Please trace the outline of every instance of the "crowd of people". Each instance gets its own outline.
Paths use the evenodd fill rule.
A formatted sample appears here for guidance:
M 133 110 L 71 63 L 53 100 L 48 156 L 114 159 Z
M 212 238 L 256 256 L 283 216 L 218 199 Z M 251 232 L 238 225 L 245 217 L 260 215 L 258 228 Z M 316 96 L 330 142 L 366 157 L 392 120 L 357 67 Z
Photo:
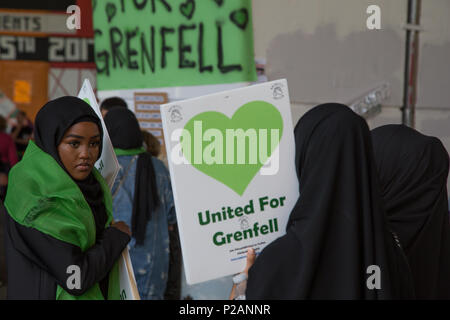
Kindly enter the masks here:
M 295 160 L 300 196 L 290 214 L 285 234 L 264 248 L 258 256 L 250 249 L 247 256 L 247 265 L 235 283 L 246 281 L 246 288 L 237 295 L 234 286 L 230 299 L 356 299 L 379 300 L 406 299 L 450 299 L 450 231 L 447 188 L 449 155 L 438 138 L 426 136 L 404 125 L 386 125 L 370 131 L 365 120 L 343 104 L 330 103 L 314 107 L 301 118 L 295 128 Z M 163 162 L 157 158 L 160 151 L 158 141 L 141 131 L 135 115 L 121 98 L 106 99 L 101 106 L 102 115 L 120 165 L 119 172 L 111 191 L 93 164 L 101 155 L 103 131 L 100 119 L 86 102 L 74 97 L 63 97 L 46 103 L 36 116 L 33 139 L 29 140 L 31 133 L 21 119 L 11 136 L 0 135 L 1 159 L 6 162 L 5 171 L 9 179 L 2 214 L 5 226 L 5 244 L 8 269 L 8 299 L 118 299 L 117 259 L 124 248 L 128 246 L 141 299 L 181 299 L 181 255 L 169 172 Z M 82 276 L 79 286 L 72 286 L 67 281 L 67 266 L 80 266 Z M 377 267 L 380 277 L 369 283 L 372 267 Z M 14 138 L 17 143 L 25 143 L 25 148 L 12 151 Z M 23 201 L 23 194 L 27 194 L 27 201 Z

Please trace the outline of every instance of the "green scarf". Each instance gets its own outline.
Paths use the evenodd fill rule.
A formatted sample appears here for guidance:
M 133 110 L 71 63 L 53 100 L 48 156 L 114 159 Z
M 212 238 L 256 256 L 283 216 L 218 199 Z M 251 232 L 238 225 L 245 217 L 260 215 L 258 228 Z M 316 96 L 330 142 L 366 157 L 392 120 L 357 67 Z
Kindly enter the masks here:
M 135 155 L 140 154 L 146 152 L 145 148 L 143 147 L 139 148 L 133 149 L 126 149 L 114 148 L 114 150 L 117 156 L 130 155 Z
M 9 174 L 9 183 L 7 195 L 4 204 L 10 216 L 18 223 L 24 226 L 33 228 L 62 241 L 78 246 L 84 252 L 95 244 L 96 236 L 95 221 L 92 212 L 81 191 L 77 185 L 61 166 L 48 154 L 43 151 L 31 140 L 21 161 L 13 167 Z M 57 287 L 56 300 L 104 300 L 98 282 L 80 296 L 72 296 L 59 286 Z M 109 226 L 112 220 L 112 201 L 109 188 L 99 172 L 94 168 L 92 172 L 101 185 L 104 197 L 104 202 L 108 216 L 106 226 Z M 108 300 L 120 300 L 118 264 L 116 261 L 109 277 Z

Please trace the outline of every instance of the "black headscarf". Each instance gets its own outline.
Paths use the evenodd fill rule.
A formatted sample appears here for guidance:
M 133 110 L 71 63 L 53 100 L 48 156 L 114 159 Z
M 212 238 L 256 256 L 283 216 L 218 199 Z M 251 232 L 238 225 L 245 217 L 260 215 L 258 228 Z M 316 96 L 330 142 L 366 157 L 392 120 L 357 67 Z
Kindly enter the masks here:
M 450 231 L 446 184 L 449 168 L 449 155 L 439 139 L 421 134 L 415 130 L 403 125 L 387 125 L 372 130 L 372 135 L 375 158 L 382 188 L 382 192 L 390 225 L 397 234 L 403 246 L 411 268 L 417 298 L 424 299 L 450 299 Z
M 290 215 L 285 235 L 272 242 L 262 251 L 249 271 L 248 285 L 246 294 L 248 299 L 392 299 L 400 296 L 401 285 L 394 284 L 395 277 L 401 277 L 397 274 L 399 266 L 406 266 L 404 258 L 398 254 L 395 242 L 387 228 L 386 220 L 382 205 L 372 152 L 370 133 L 365 121 L 346 106 L 337 104 L 324 104 L 313 108 L 302 117 L 295 128 L 296 155 L 295 159 L 300 189 L 300 196 Z M 367 273 L 367 267 L 377 265 L 381 271 L 381 289 L 369 289 L 366 282 L 374 272 Z
M 152 213 L 159 205 L 159 199 L 156 184 L 156 178 L 151 156 L 147 151 L 139 154 L 137 161 L 135 184 L 131 224 L 132 234 L 135 239 L 137 244 L 143 244 L 145 236 L 147 223 L 150 218 Z M 112 108 L 106 115 L 104 120 L 114 148 L 118 148 L 126 150 L 141 148 L 143 145 L 143 140 L 139 124 L 133 112 L 128 109 L 122 108 Z
M 66 96 L 50 101 L 41 108 L 36 117 L 35 122 L 35 142 L 38 147 L 53 157 L 63 169 L 67 171 L 62 163 L 57 150 L 58 146 L 61 142 L 64 135 L 69 128 L 74 125 L 81 122 L 92 122 L 97 125 L 101 136 L 99 141 L 102 141 L 103 133 L 101 122 L 95 112 L 88 103 L 76 97 Z M 97 238 L 101 237 L 107 220 L 106 210 L 103 201 L 103 192 L 100 184 L 91 173 L 84 181 L 74 180 L 82 192 L 93 213 L 96 224 L 96 234 Z M 101 155 L 102 145 L 100 144 L 99 156 Z

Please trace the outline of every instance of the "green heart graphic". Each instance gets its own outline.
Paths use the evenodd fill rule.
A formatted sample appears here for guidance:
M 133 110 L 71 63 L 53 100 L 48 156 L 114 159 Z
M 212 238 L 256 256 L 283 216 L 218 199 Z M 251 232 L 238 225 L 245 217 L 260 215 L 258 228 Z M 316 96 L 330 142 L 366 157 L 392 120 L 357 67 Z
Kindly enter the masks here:
M 184 156 L 196 169 L 227 186 L 242 196 L 247 187 L 277 147 L 283 133 L 283 121 L 279 110 L 268 102 L 260 101 L 252 101 L 240 107 L 234 114 L 231 119 L 219 112 L 207 112 L 201 113 L 190 119 L 184 127 L 185 131 L 181 138 L 181 145 Z
M 192 0 L 187 0 L 187 2 L 180 5 L 180 12 L 189 20 L 191 19 L 194 13 L 195 9 L 195 2 Z

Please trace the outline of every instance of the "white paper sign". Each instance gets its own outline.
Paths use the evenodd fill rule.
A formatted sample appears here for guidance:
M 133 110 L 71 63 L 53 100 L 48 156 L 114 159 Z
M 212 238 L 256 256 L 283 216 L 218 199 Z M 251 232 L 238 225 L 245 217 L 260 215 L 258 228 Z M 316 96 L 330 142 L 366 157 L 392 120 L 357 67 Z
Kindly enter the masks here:
M 138 291 L 134 274 L 128 249 L 125 249 L 122 253 L 119 259 L 119 269 L 120 291 L 120 300 L 140 300 L 139 292 Z
M 244 268 L 247 249 L 253 246 L 257 253 L 272 241 L 284 234 L 289 215 L 298 198 L 298 183 L 295 167 L 295 146 L 287 81 L 280 80 L 193 99 L 166 104 L 161 107 L 161 112 L 180 236 L 187 282 L 193 284 L 241 272 Z
M 101 121 L 104 134 L 103 137 L 103 146 L 101 156 L 95 165 L 106 181 L 111 190 L 119 170 L 119 164 L 111 141 L 93 90 L 89 81 L 87 78 L 84 82 L 79 94 L 78 98 L 82 99 L 88 103 L 94 110 Z M 128 247 L 122 253 L 118 261 L 119 265 L 120 296 L 122 300 L 138 300 L 140 299 L 129 254 Z
M 105 179 L 110 189 L 113 187 L 114 182 L 119 170 L 119 164 L 116 156 L 105 124 L 93 90 L 90 83 L 88 79 L 85 80 L 78 96 L 78 98 L 82 99 L 88 103 L 93 109 L 101 120 L 103 131 L 103 145 L 102 152 L 101 156 L 97 162 L 96 162 L 95 166 L 99 171 Z

